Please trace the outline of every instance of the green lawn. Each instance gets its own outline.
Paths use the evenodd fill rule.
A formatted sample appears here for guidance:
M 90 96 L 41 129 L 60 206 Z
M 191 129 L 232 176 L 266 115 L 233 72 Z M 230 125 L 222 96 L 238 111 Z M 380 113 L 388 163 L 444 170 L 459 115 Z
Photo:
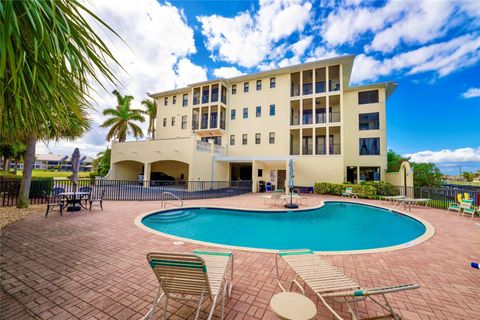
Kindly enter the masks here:
M 34 169 L 32 173 L 33 177 L 45 177 L 62 178 L 66 178 L 72 174 L 72 172 L 65 172 L 63 171 L 57 172 Z M 79 172 L 79 178 L 88 178 L 89 176 L 89 172 Z M 18 171 L 18 175 L 22 175 L 23 171 Z

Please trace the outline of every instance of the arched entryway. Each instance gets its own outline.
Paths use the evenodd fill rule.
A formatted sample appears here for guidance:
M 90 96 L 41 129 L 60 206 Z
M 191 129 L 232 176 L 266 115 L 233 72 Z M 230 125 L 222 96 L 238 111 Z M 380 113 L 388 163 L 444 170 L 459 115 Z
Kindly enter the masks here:
M 167 176 L 169 181 L 172 177 L 177 181 L 188 181 L 189 177 L 189 164 L 184 162 L 172 160 L 164 160 L 151 163 L 150 174 L 150 180 L 164 180 Z

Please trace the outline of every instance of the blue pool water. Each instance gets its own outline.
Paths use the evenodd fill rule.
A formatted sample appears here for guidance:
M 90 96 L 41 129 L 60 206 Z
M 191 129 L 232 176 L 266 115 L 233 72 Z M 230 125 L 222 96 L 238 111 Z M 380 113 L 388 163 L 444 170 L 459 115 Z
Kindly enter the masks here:
M 369 249 L 385 247 L 406 243 L 422 235 L 426 230 L 424 225 L 415 219 L 383 209 L 370 206 L 340 202 L 326 202 L 322 208 L 297 211 L 284 211 L 270 212 L 250 211 L 210 208 L 183 208 L 155 213 L 143 218 L 142 223 L 149 228 L 172 235 L 196 240 L 226 245 L 265 249 L 285 249 L 308 248 L 318 251 L 335 251 Z

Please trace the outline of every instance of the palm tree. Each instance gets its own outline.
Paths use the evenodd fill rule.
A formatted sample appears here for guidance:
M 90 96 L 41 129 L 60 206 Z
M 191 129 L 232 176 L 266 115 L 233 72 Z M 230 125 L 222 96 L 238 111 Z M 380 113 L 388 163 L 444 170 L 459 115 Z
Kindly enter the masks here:
M 87 109 L 92 107 L 89 95 L 98 84 L 105 89 L 104 81 L 114 85 L 118 85 L 117 79 L 110 68 L 118 63 L 105 43 L 94 31 L 87 21 L 91 21 L 118 35 L 78 0 L 31 0 L 27 1 L 2 1 L 0 8 L 0 24 L 3 30 L 8 30 L 0 39 L 0 137 L 0 141 L 6 141 L 13 138 L 25 142 L 26 146 L 23 176 L 16 207 L 28 207 L 29 194 L 37 139 L 47 140 L 68 138 L 72 139 L 82 135 L 89 127 Z
M 146 108 L 146 111 L 143 113 L 149 116 L 149 124 L 147 134 L 152 138 L 150 139 L 155 139 L 155 122 L 157 115 L 157 105 L 156 100 L 146 99 L 141 102 Z
M 103 111 L 103 115 L 112 117 L 107 120 L 100 126 L 104 128 L 111 127 L 106 137 L 107 142 L 113 139 L 116 139 L 120 142 L 124 142 L 128 134 L 131 132 L 135 138 L 139 138 L 143 137 L 143 130 L 136 124 L 132 121 L 138 121 L 143 123 L 145 120 L 144 116 L 142 115 L 143 111 L 139 109 L 131 109 L 131 103 L 134 98 L 129 95 L 122 96 L 116 89 L 112 92 L 116 96 L 118 104 L 116 108 L 108 108 Z

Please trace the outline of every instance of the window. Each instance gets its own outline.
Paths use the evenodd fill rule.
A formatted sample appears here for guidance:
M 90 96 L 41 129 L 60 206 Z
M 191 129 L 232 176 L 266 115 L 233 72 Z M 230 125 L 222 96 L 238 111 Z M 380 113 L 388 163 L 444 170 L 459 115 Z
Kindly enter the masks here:
M 260 144 L 261 142 L 261 135 L 260 133 L 256 133 L 255 136 L 255 144 Z
M 187 127 L 187 115 L 186 115 L 182 116 L 181 130 L 182 129 L 186 129 Z
M 183 107 L 187 107 L 188 105 L 188 94 L 184 94 L 183 97 Z
M 236 90 L 237 86 L 235 85 L 236 84 L 232 85 L 232 94 L 236 94 Z
M 380 181 L 380 167 L 360 167 L 360 181 Z
M 175 117 L 172 117 L 171 120 L 171 125 L 174 126 L 175 126 Z
M 172 100 L 173 99 L 172 103 L 173 103 L 174 106 L 176 104 L 176 100 L 177 96 L 173 96 Z
M 243 108 L 243 117 L 244 119 L 248 118 L 248 108 Z
M 261 106 L 257 106 L 256 109 L 256 117 L 261 117 Z
M 375 130 L 379 129 L 379 113 L 377 112 L 375 113 L 369 113 L 359 114 L 359 130 Z
M 231 146 L 235 145 L 235 135 L 230 135 L 230 144 Z
M 273 103 L 271 106 L 270 104 L 269 114 L 270 116 L 274 116 L 275 114 L 275 106 Z
M 262 80 L 257 80 L 256 83 L 256 90 L 259 91 L 262 89 Z
M 242 143 L 243 145 L 247 145 L 247 134 L 243 134 L 242 137 Z
M 167 123 L 167 118 L 163 118 L 163 127 L 166 127 Z
M 235 120 L 236 116 L 236 111 L 237 110 L 233 109 L 231 111 L 231 120 Z
M 270 88 L 275 88 L 276 86 L 276 79 L 277 78 L 273 77 L 271 78 L 270 79 Z
M 358 92 L 358 104 L 363 104 L 378 103 L 379 101 L 378 90 L 372 90 L 368 91 Z
M 262 177 L 263 175 L 263 169 L 258 169 L 257 171 L 257 175 L 258 177 Z
M 380 155 L 380 138 L 360 138 L 359 141 L 359 154 L 362 155 Z
M 274 144 L 275 142 L 275 132 L 270 132 L 269 135 L 269 144 Z
M 245 94 L 247 92 L 249 92 L 249 82 L 245 82 L 244 85 L 244 90 Z
M 168 102 L 168 97 L 165 97 L 164 100 L 164 106 L 167 106 Z

